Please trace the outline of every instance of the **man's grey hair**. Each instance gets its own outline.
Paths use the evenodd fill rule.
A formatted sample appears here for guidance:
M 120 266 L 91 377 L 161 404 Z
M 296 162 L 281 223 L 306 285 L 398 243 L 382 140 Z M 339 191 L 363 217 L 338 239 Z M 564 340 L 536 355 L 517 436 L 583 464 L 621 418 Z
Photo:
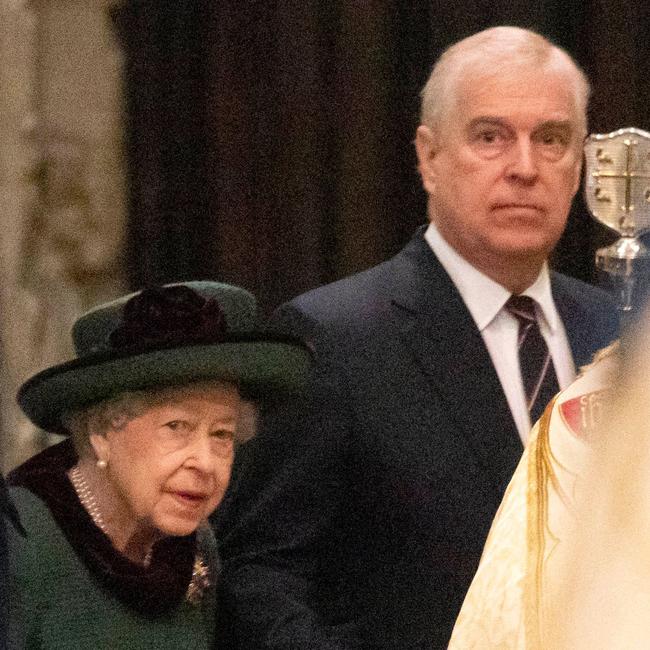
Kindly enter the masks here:
M 575 109 L 583 135 L 587 135 L 587 107 L 590 91 L 589 80 L 569 54 L 536 32 L 521 28 L 508 26 L 501 26 L 487 29 L 472 35 L 450 46 L 437 61 L 421 93 L 421 124 L 433 128 L 443 128 L 457 106 L 459 86 L 468 74 L 475 78 L 488 77 L 513 77 L 525 71 L 541 69 L 567 73 L 573 88 Z
M 92 456 L 92 449 L 89 438 L 91 434 L 105 435 L 109 430 L 121 430 L 129 421 L 142 415 L 149 409 L 171 403 L 223 384 L 222 380 L 192 382 L 188 384 L 145 390 L 123 392 L 115 396 L 81 409 L 64 413 L 62 417 L 63 424 L 70 433 L 76 450 L 80 457 Z M 257 423 L 257 408 L 252 402 L 242 402 L 242 408 L 239 417 L 235 439 L 236 443 L 245 442 L 255 434 Z

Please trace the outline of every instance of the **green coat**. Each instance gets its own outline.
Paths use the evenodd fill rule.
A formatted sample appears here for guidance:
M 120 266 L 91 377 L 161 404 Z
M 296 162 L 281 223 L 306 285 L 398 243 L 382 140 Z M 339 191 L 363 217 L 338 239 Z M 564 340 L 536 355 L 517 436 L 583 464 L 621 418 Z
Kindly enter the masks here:
M 212 648 L 215 623 L 215 590 L 213 585 L 206 593 L 198 607 L 184 601 L 178 609 L 161 618 L 150 618 L 129 608 L 101 586 L 79 558 L 57 525 L 46 505 L 36 496 L 25 488 L 13 487 L 10 492 L 27 533 L 25 538 L 10 530 L 10 649 L 15 650 L 145 650 L 200 650 Z M 216 565 L 216 544 L 213 536 L 208 542 L 211 547 L 206 557 L 212 557 Z

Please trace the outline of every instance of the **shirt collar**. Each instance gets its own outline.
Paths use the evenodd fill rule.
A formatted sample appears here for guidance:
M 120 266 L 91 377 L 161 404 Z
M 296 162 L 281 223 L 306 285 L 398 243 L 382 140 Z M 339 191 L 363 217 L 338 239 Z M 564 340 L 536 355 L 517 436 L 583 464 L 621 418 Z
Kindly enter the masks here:
M 459 291 L 479 330 L 483 331 L 494 319 L 503 307 L 511 294 L 507 289 L 484 274 L 469 263 L 443 238 L 433 223 L 430 223 L 423 236 Z M 541 314 L 552 333 L 558 326 L 558 315 L 553 302 L 548 265 L 544 264 L 535 282 L 522 293 L 535 299 L 540 308 Z

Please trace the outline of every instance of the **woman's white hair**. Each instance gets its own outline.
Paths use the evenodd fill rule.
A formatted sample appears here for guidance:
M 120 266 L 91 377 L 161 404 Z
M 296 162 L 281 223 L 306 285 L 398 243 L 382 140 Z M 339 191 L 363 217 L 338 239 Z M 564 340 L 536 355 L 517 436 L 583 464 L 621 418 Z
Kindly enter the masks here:
M 459 84 L 470 74 L 474 79 L 515 76 L 525 71 L 542 69 L 566 73 L 573 86 L 575 108 L 580 127 L 587 135 L 587 105 L 590 92 L 589 83 L 584 73 L 566 52 L 539 34 L 523 28 L 508 26 L 500 26 L 487 29 L 466 38 L 449 47 L 436 62 L 430 76 L 421 93 L 421 123 L 431 128 L 443 128 L 457 105 Z
M 111 429 L 120 430 L 131 420 L 142 415 L 151 408 L 176 401 L 224 383 L 218 380 L 192 382 L 188 384 L 138 391 L 127 391 L 82 409 L 66 413 L 62 417 L 62 421 L 71 435 L 78 455 L 84 457 L 92 455 L 92 448 L 88 439 L 91 434 L 105 435 Z M 255 434 L 257 423 L 257 407 L 251 402 L 242 402 L 235 439 L 237 443 L 244 442 Z

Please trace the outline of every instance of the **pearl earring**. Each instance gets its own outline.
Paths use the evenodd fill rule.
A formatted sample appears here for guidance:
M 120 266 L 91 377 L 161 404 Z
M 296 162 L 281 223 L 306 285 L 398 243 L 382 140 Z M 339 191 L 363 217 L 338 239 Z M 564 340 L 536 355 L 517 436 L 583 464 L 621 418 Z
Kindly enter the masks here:
M 104 470 L 106 469 L 108 464 L 107 461 L 106 461 L 102 459 L 98 459 L 96 462 L 97 469 Z

